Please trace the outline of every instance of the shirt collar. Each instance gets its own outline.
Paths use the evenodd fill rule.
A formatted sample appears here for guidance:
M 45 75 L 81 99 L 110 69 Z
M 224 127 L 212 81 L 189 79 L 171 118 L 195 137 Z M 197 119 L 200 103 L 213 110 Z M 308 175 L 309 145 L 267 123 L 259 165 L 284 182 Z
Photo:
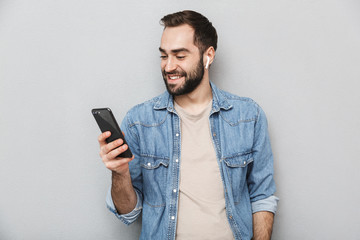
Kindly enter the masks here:
M 227 110 L 231 109 L 232 105 L 228 102 L 226 97 L 225 97 L 223 92 L 218 88 L 217 89 L 216 85 L 211 82 L 210 83 L 212 89 L 213 97 L 213 108 L 212 106 L 213 111 L 211 112 L 217 112 L 221 110 L 219 109 Z M 167 109 L 170 112 L 174 112 L 174 105 L 173 96 L 171 95 L 166 91 L 158 97 L 154 106 L 154 109 L 157 110 Z

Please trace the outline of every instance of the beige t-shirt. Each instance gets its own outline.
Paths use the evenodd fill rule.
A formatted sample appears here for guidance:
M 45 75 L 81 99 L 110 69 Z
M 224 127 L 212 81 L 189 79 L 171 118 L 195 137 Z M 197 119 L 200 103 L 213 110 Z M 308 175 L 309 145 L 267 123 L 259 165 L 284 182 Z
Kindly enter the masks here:
M 233 235 L 226 217 L 224 190 L 216 155 L 210 132 L 209 117 L 212 105 L 211 101 L 208 106 L 199 114 L 195 115 L 188 114 L 185 110 L 175 103 L 175 108 L 181 120 L 181 148 L 180 171 L 179 203 L 176 236 L 176 240 L 189 239 L 217 239 L 221 240 L 234 239 Z

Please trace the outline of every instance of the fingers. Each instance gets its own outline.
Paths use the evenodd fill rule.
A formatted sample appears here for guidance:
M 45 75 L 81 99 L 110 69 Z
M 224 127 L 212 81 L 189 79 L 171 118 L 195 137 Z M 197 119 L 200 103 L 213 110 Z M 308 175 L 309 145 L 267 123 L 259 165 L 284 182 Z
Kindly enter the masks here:
M 99 135 L 98 139 L 100 146 L 100 158 L 101 156 L 103 162 L 108 169 L 119 173 L 123 172 L 128 170 L 128 163 L 135 158 L 134 157 L 130 158 L 118 158 L 117 156 L 124 152 L 128 149 L 128 145 L 123 143 L 125 142 L 121 139 L 114 140 L 113 142 L 108 143 L 107 144 L 106 139 L 110 137 L 111 133 L 108 131 Z
M 118 140 L 114 140 L 114 141 L 109 143 L 105 145 L 103 145 L 100 147 L 103 154 L 107 154 L 115 149 L 119 147 L 124 143 L 122 139 L 116 139 Z
M 103 162 L 106 168 L 107 168 L 110 170 L 119 174 L 123 174 L 129 171 L 129 165 L 128 163 L 134 159 L 134 156 L 130 157 L 132 158 L 109 158 L 105 157 L 103 160 Z M 110 154 L 117 154 L 123 151 L 117 151 L 117 149 L 116 149 L 109 153 Z M 126 148 L 124 149 L 127 149 L 127 145 Z M 124 147 L 119 147 L 122 148 Z
M 112 133 L 108 131 L 103 133 L 98 137 L 98 139 L 100 147 L 100 154 L 101 156 L 105 154 L 107 154 L 114 149 L 122 145 L 123 144 L 123 140 L 121 139 L 114 140 L 113 142 L 107 143 L 106 140 L 111 134 Z
M 124 152 L 128 149 L 128 146 L 125 144 L 121 145 L 123 142 L 123 141 L 119 141 L 120 142 L 121 142 L 120 146 L 121 147 L 118 147 L 112 150 L 107 153 L 107 158 L 110 159 L 114 159 L 119 155 Z M 112 141 L 112 143 L 108 144 L 111 145 L 113 143 Z M 116 142 L 117 141 L 119 140 L 117 140 L 115 141 L 113 142 Z M 114 145 L 115 146 L 118 144 Z
M 107 138 L 110 137 L 111 133 L 110 131 L 107 131 L 99 135 L 98 139 L 100 146 L 107 144 L 106 141 Z

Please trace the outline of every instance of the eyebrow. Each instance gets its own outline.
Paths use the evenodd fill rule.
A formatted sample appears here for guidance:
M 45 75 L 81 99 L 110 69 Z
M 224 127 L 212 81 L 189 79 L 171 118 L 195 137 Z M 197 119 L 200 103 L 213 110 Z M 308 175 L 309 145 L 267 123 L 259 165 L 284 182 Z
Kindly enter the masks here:
M 184 48 L 180 48 L 178 49 L 174 49 L 170 51 L 175 54 L 181 52 L 186 52 L 190 53 L 190 51 L 188 49 Z M 159 46 L 159 51 L 163 53 L 166 53 L 166 51 L 160 47 Z

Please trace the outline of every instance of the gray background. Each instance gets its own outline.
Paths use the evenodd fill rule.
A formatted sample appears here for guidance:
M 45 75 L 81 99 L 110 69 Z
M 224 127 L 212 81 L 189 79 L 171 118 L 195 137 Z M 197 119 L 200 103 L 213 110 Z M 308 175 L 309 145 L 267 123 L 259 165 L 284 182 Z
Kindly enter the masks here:
M 0 239 L 138 239 L 140 222 L 127 227 L 120 222 L 106 209 L 104 200 L 110 181 L 110 173 L 103 165 L 98 154 L 97 136 L 100 132 L 89 110 L 95 107 L 111 107 L 119 122 L 130 107 L 163 92 L 164 88 L 160 73 L 158 49 L 162 30 L 158 20 L 165 14 L 185 9 L 197 10 L 209 18 L 218 30 L 219 45 L 215 61 L 211 69 L 211 79 L 220 87 L 236 94 L 253 98 L 261 105 L 267 114 L 275 161 L 275 171 L 278 190 L 277 194 L 281 199 L 274 228 L 273 239 L 360 239 L 359 175 L 360 121 L 360 2 L 343 0 L 247 1 L 164 1 L 75 0 L 52 1 L 0 0 L 0 159 Z

